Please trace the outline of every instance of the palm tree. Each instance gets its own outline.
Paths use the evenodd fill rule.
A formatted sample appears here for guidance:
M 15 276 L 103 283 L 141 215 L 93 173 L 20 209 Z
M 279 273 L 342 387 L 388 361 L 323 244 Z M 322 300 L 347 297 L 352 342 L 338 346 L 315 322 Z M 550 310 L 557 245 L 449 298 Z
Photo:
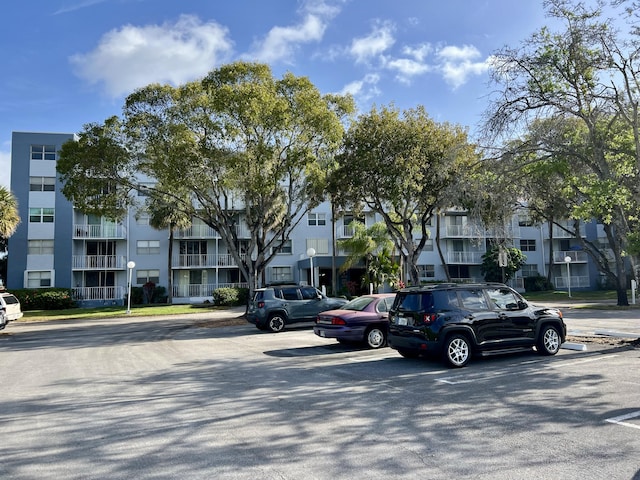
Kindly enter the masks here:
M 192 223 L 192 215 L 182 210 L 178 209 L 177 202 L 154 192 L 147 203 L 147 210 L 150 214 L 149 221 L 149 225 L 153 228 L 159 230 L 169 229 L 168 266 L 168 288 L 167 303 L 171 305 L 172 301 L 173 286 L 172 269 L 173 242 L 175 230 L 184 229 L 190 227 Z
M 7 239 L 14 233 L 21 221 L 18 211 L 18 206 L 16 198 L 6 187 L 0 186 L 0 237 L 3 239 Z

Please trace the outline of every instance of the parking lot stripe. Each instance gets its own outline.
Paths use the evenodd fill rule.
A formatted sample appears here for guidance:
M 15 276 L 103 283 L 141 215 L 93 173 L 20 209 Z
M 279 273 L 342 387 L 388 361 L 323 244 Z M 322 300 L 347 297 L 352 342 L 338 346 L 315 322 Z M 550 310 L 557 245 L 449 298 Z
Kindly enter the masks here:
M 640 425 L 624 422 L 627 420 L 634 418 L 640 417 L 640 411 L 636 411 L 628 414 L 604 420 L 607 422 L 619 425 L 633 428 L 640 429 Z

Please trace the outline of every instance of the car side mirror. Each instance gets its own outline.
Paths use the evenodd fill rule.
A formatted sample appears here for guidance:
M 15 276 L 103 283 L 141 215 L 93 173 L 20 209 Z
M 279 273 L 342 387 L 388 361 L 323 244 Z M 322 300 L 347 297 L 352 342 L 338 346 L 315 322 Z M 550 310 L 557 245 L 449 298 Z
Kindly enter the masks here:
M 527 302 L 520 300 L 522 301 L 518 301 L 518 309 L 523 310 L 527 308 L 528 308 L 528 306 Z

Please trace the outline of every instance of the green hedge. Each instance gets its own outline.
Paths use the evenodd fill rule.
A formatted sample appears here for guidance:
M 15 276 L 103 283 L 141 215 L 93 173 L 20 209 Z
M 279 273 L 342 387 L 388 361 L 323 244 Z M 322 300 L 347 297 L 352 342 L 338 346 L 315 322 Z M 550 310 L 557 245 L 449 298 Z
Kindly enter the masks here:
M 551 291 L 555 289 L 553 284 L 547 280 L 547 278 L 543 276 L 535 276 L 531 277 L 524 277 L 524 285 L 526 292 Z
M 247 304 L 249 290 L 246 288 L 232 287 L 221 288 L 215 289 L 212 293 L 215 305 L 224 306 L 238 306 Z
M 22 311 L 37 310 L 59 310 L 77 307 L 77 304 L 73 298 L 71 289 L 57 288 L 50 288 L 46 289 L 29 289 L 11 290 L 11 293 L 17 297 L 21 304 Z

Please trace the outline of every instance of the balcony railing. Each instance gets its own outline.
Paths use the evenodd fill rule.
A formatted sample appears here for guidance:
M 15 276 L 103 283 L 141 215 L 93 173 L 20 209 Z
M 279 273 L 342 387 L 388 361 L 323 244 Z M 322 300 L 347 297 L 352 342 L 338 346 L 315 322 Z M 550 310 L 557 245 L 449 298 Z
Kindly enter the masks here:
M 558 264 L 565 263 L 565 257 L 571 257 L 571 263 L 586 263 L 588 260 L 588 254 L 584 251 L 555 251 L 553 256 L 554 262 Z
M 183 254 L 173 258 L 173 267 L 178 268 L 182 267 L 187 268 L 228 267 L 238 267 L 237 263 L 231 254 Z M 243 261 L 246 255 L 242 255 Z
M 176 285 L 173 286 L 173 297 L 179 298 L 198 297 L 211 297 L 213 291 L 219 288 L 230 288 L 234 287 L 243 288 L 248 288 L 248 283 L 218 283 L 216 284 L 198 284 Z
M 174 236 L 176 239 L 195 238 L 220 238 L 219 233 L 214 229 L 207 225 L 203 225 L 193 225 L 186 229 L 182 229 L 175 232 Z
M 485 231 L 483 227 L 473 224 L 467 224 L 463 225 L 445 225 L 444 232 L 444 238 L 474 238 L 481 237 L 485 235 Z
M 126 239 L 126 228 L 122 225 L 101 225 L 79 224 L 74 224 L 73 231 L 74 238 L 79 239 Z
M 482 264 L 482 256 L 486 252 L 461 252 L 456 251 L 452 252 L 447 252 L 447 264 Z
M 576 237 L 571 233 L 574 229 L 574 223 L 565 223 L 562 225 L 570 232 L 568 232 L 561 228 L 556 225 L 553 226 L 553 239 L 572 238 Z M 585 237 L 585 230 L 584 225 L 580 224 L 579 226 L 578 235 L 581 237 Z
M 565 289 L 569 286 L 572 288 L 586 288 L 590 287 L 589 276 L 570 276 L 570 284 L 568 284 L 566 276 L 560 276 L 554 278 L 554 284 L 557 289 Z
M 72 269 L 77 270 L 122 270 L 126 268 L 126 256 L 106 255 L 74 255 L 72 258 Z
M 124 298 L 125 294 L 125 286 L 107 286 L 105 287 L 77 287 L 73 288 L 73 298 L 76 300 L 119 300 Z

